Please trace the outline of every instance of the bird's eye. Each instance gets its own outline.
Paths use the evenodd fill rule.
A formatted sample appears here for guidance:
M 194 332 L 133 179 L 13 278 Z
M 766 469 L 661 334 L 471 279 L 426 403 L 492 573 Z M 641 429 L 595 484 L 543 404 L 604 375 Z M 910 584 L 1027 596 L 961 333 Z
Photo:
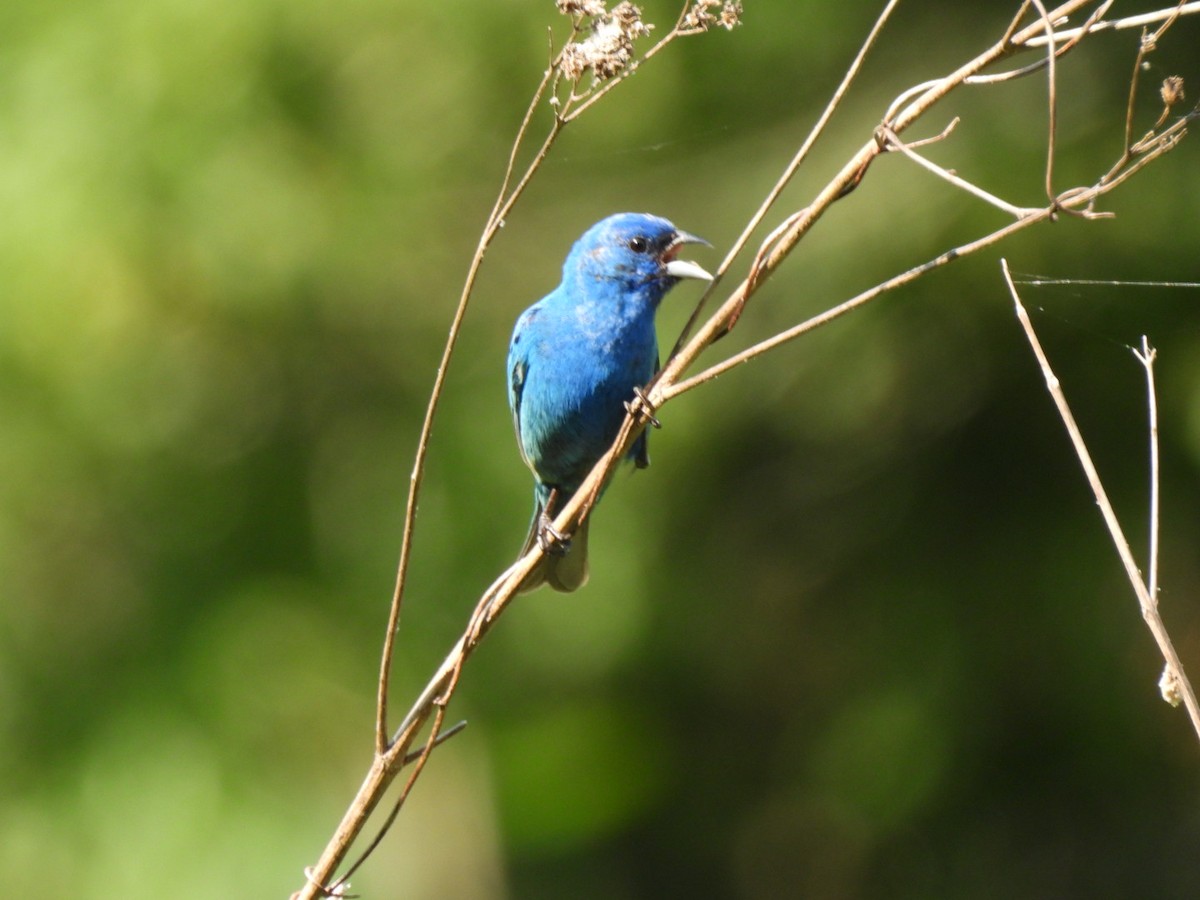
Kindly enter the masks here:
M 646 238 L 639 236 L 633 238 L 628 241 L 628 245 L 629 249 L 636 253 L 645 253 L 649 246 L 649 244 Z

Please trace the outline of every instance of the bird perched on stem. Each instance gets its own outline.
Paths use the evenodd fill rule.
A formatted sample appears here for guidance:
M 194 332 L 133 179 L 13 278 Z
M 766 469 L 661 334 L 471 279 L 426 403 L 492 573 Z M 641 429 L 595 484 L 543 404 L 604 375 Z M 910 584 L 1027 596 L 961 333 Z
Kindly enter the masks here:
M 665 294 L 683 278 L 712 279 L 698 264 L 675 258 L 684 244 L 708 242 L 678 229 L 666 219 L 646 214 L 623 213 L 608 217 L 590 228 L 575 244 L 564 262 L 562 283 L 518 318 L 507 355 L 508 395 L 521 455 L 535 476 L 535 511 L 522 556 L 538 542 L 546 554 L 520 587 L 524 593 L 546 583 L 558 591 L 571 592 L 587 582 L 587 518 L 569 539 L 555 530 L 551 521 L 615 440 L 630 402 L 655 373 L 659 364 L 654 314 Z M 628 454 L 639 468 L 648 465 L 646 432 L 641 433 Z

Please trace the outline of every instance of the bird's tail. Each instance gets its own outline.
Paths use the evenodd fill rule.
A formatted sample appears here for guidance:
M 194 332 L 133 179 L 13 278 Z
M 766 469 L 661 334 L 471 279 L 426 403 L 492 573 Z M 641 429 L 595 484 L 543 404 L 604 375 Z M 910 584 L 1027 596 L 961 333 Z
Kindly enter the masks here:
M 520 594 L 529 593 L 545 583 L 558 592 L 572 592 L 583 586 L 588 578 L 588 534 L 590 516 L 574 531 L 567 547 L 554 547 L 544 553 L 543 557 L 522 583 L 518 590 Z M 543 512 L 542 502 L 538 499 L 535 503 L 534 515 L 528 535 L 520 553 L 522 557 L 536 545 Z

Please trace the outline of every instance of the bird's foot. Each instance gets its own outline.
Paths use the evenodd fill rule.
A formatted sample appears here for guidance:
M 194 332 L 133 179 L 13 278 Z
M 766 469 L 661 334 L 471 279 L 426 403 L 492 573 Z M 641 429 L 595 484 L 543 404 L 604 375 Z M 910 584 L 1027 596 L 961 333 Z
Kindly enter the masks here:
M 537 528 L 536 539 L 541 550 L 547 554 L 557 556 L 565 556 L 570 548 L 571 538 L 557 529 L 549 515 L 543 511 L 540 515 Z
M 661 423 L 655 416 L 656 408 L 651 402 L 643 389 L 639 386 L 635 386 L 633 390 L 635 396 L 634 400 L 625 401 L 625 407 L 628 413 L 637 420 L 645 422 L 657 429 L 661 429 Z

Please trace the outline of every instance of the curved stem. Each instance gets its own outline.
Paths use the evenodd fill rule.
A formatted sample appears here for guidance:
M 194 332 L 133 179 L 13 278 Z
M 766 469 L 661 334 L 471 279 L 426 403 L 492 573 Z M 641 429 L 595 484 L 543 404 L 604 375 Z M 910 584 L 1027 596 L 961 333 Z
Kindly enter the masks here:
M 566 123 L 556 116 L 544 141 L 515 187 L 509 190 L 518 154 L 535 111 L 556 71 L 551 65 L 534 94 L 513 144 L 503 182 L 470 264 L 437 371 L 418 440 L 406 506 L 400 557 L 382 654 L 377 693 L 375 738 L 376 754 L 383 754 L 388 746 L 387 708 L 391 668 L 411 553 L 413 534 L 428 448 L 448 369 L 483 259 L 497 232 L 550 150 Z

